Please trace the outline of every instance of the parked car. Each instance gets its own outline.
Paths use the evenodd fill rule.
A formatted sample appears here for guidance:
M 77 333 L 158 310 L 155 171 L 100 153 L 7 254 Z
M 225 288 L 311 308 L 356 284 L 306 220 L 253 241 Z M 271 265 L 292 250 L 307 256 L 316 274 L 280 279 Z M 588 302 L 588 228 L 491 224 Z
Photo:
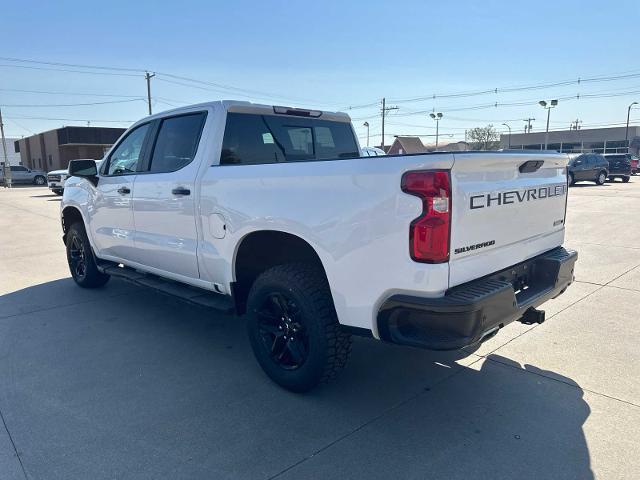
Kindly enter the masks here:
M 64 191 L 64 184 L 68 175 L 68 169 L 57 170 L 48 172 L 47 177 L 48 186 L 50 190 L 54 193 L 58 195 L 62 195 Z M 102 160 L 95 160 L 96 164 L 98 168 Z
M 50 190 L 54 193 L 58 195 L 62 195 L 64 190 L 64 183 L 68 175 L 68 169 L 64 169 L 62 170 L 57 170 L 48 172 L 47 177 L 48 186 Z
M 615 181 L 616 178 L 621 178 L 624 183 L 628 182 L 632 174 L 631 160 L 632 156 L 629 154 L 605 154 L 604 157 L 609 163 L 609 173 L 608 177 L 610 181 Z
M 636 175 L 638 171 L 639 167 L 640 160 L 637 156 L 633 155 L 631 155 L 630 159 L 631 163 L 632 175 Z
M 10 165 L 11 175 L 11 180 L 13 184 L 24 184 L 45 185 L 47 182 L 45 172 L 40 170 L 33 170 L 20 165 Z M 0 179 L 4 180 L 4 169 L 0 167 Z
M 375 147 L 371 147 L 365 146 L 367 147 L 361 147 L 362 155 L 363 157 L 368 156 L 381 156 L 388 155 L 382 149 Z
M 569 184 L 573 184 L 579 181 L 592 181 L 599 185 L 604 185 L 608 175 L 609 163 L 602 155 L 594 153 L 582 153 L 584 154 L 569 155 L 570 159 L 567 168 L 567 173 Z
M 352 333 L 398 344 L 439 350 L 458 349 L 484 341 L 512 322 L 541 323 L 546 319 L 538 306 L 564 292 L 573 281 L 577 253 L 563 248 L 567 187 L 565 170 L 567 155 L 547 152 L 445 152 L 394 156 L 391 162 L 374 162 L 362 157 L 348 114 L 220 100 L 152 115 L 134 124 L 112 148 L 98 171 L 93 161 L 72 160 L 61 206 L 62 229 L 71 276 L 80 287 L 97 288 L 114 275 L 196 303 L 246 315 L 250 343 L 259 364 L 273 381 L 292 391 L 306 391 L 334 377 L 348 360 Z

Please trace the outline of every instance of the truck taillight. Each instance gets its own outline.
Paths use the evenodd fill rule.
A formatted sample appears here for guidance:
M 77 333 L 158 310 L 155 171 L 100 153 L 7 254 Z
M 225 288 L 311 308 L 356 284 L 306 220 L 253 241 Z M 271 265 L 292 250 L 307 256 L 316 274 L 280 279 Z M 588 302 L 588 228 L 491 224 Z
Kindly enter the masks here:
M 423 208 L 422 214 L 411 223 L 410 230 L 410 253 L 413 260 L 428 263 L 440 263 L 447 262 L 449 258 L 450 234 L 451 186 L 449 171 L 409 171 L 402 176 L 401 187 L 404 192 L 422 198 Z

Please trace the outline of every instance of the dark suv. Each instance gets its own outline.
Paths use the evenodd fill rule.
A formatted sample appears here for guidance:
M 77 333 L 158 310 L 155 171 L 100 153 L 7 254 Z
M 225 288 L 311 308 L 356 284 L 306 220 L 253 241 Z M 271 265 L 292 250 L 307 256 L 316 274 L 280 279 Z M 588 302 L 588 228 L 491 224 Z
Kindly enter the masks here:
M 613 181 L 617 178 L 621 178 L 625 183 L 629 181 L 632 173 L 631 160 L 631 154 L 607 154 L 603 156 L 609 162 L 609 180 Z
M 609 163 L 602 155 L 594 153 L 583 153 L 570 159 L 567 167 L 568 173 L 568 180 L 571 185 L 578 181 L 592 181 L 599 185 L 603 185 L 609 175 Z

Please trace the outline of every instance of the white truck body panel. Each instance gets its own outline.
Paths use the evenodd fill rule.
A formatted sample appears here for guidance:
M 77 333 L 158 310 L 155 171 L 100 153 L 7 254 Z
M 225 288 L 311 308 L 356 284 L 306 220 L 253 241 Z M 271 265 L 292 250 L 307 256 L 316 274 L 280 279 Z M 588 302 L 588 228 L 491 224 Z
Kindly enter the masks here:
M 451 235 L 450 287 L 478 278 L 535 256 L 563 243 L 567 187 L 566 176 L 567 155 L 544 153 L 455 153 L 455 162 L 452 172 L 453 205 Z M 519 172 L 519 166 L 529 161 L 540 161 L 544 162 L 538 170 L 526 173 Z M 477 249 L 456 253 L 456 249 L 492 242 Z
M 146 173 L 115 177 L 100 176 L 97 188 L 76 176 L 67 181 L 61 208 L 76 207 L 82 214 L 96 256 L 211 290 L 229 294 L 235 277 L 235 256 L 244 237 L 253 232 L 267 230 L 285 232 L 302 238 L 317 252 L 326 273 L 340 323 L 371 330 L 377 336 L 375 320 L 380 304 L 393 294 L 403 293 L 426 297 L 441 297 L 449 287 L 486 275 L 561 245 L 564 237 L 564 223 L 553 225 L 557 219 L 564 220 L 566 193 L 566 155 L 551 154 L 465 153 L 445 153 L 254 165 L 219 165 L 227 111 L 257 108 L 245 102 L 215 102 L 157 114 L 138 123 L 173 114 L 204 111 L 208 113 L 195 159 L 183 169 L 170 173 Z M 414 262 L 409 255 L 409 225 L 422 211 L 421 199 L 401 192 L 401 177 L 408 170 L 451 169 L 452 195 L 451 254 L 449 263 L 431 264 Z M 519 192 L 532 188 L 563 186 L 564 192 L 545 199 L 470 209 L 471 196 L 500 193 L 512 200 L 511 190 Z M 529 160 L 544 160 L 542 168 L 532 173 L 520 173 L 517 166 Z M 454 249 L 494 240 L 492 245 L 455 254 Z M 190 188 L 189 197 L 171 195 L 172 188 Z M 116 191 L 124 185 L 132 190 L 131 198 L 124 198 Z M 349 121 L 346 115 L 328 113 L 341 121 Z

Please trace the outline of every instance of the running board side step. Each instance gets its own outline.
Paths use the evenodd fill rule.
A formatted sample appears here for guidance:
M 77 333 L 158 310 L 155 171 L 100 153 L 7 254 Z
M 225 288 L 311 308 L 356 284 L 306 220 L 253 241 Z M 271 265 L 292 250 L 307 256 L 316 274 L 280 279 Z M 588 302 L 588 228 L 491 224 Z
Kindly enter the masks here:
M 110 262 L 100 262 L 97 267 L 101 272 L 124 280 L 137 285 L 150 288 L 158 292 L 178 298 L 189 303 L 214 309 L 229 314 L 235 311 L 234 305 L 231 297 L 226 295 L 211 292 L 200 288 L 187 285 L 151 274 L 141 272 L 129 267 L 117 265 Z

